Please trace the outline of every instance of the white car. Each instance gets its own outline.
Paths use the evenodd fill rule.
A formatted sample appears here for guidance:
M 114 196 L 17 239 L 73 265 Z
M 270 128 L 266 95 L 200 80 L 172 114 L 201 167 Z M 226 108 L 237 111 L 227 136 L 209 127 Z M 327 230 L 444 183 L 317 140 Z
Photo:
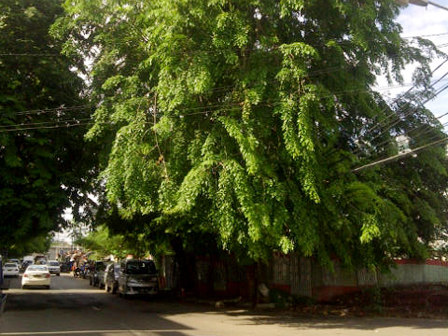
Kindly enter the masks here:
M 22 276 L 22 280 L 21 284 L 23 289 L 29 286 L 43 286 L 49 289 L 50 287 L 51 276 L 47 266 L 45 265 L 29 265 Z
M 49 260 L 48 262 L 47 260 L 46 266 L 48 267 L 50 274 L 55 274 L 58 276 L 60 276 L 61 271 L 59 262 L 56 260 Z
M 16 263 L 8 262 L 4 264 L 3 269 L 3 275 L 6 276 L 11 276 L 18 277 L 19 275 L 19 265 Z
M 20 260 L 18 259 L 10 259 L 6 262 L 9 263 L 18 263 L 16 264 L 20 265 Z

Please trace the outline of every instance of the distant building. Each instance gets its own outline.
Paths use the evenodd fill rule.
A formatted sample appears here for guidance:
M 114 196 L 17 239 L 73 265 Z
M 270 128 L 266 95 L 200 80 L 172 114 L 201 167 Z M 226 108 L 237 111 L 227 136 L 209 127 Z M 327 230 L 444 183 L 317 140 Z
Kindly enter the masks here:
M 65 253 L 66 252 L 71 250 L 72 248 L 71 244 L 68 243 L 63 241 L 56 241 L 52 243 L 47 255 L 49 260 L 54 260 L 58 259 L 60 255 Z

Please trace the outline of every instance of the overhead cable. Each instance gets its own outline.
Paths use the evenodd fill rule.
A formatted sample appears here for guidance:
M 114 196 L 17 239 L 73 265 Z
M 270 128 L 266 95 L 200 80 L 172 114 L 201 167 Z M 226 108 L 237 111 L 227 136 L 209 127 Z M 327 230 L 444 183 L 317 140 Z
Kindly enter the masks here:
M 351 171 L 355 173 L 370 167 L 385 163 L 404 157 L 411 155 L 430 147 L 436 145 L 441 144 L 448 141 L 448 137 L 445 137 L 445 138 L 438 140 L 422 146 L 416 148 L 406 152 L 402 153 L 386 158 L 372 162 L 351 170 Z

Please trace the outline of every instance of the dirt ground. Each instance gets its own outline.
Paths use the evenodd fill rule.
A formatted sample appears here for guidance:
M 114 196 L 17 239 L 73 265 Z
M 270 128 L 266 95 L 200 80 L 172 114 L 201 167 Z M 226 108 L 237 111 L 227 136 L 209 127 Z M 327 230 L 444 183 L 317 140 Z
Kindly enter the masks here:
M 289 310 L 301 315 L 312 315 L 360 316 L 372 316 L 393 317 L 416 318 L 448 319 L 448 286 L 438 285 L 420 285 L 416 286 L 396 287 L 384 289 L 368 289 L 358 293 L 342 296 L 334 299 L 333 301 L 325 303 L 308 303 L 292 305 Z

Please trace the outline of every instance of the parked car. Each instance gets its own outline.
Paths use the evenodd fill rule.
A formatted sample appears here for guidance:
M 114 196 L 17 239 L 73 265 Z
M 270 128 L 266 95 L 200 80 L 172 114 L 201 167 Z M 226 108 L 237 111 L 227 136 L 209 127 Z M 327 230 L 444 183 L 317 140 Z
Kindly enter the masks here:
M 21 284 L 23 289 L 30 286 L 43 286 L 48 289 L 50 288 L 51 276 L 47 266 L 45 265 L 29 265 L 23 275 Z
M 129 259 L 121 262 L 120 264 L 120 268 L 117 293 L 121 296 L 125 297 L 128 295 L 155 295 L 158 290 L 158 274 L 155 263 L 151 260 L 145 260 Z
M 104 263 L 104 268 L 102 267 L 99 268 L 97 272 L 98 283 L 98 287 L 101 289 L 105 287 L 106 279 L 106 270 L 107 266 L 111 263 Z
M 108 265 L 107 266 L 105 272 L 105 288 L 106 292 L 112 292 L 114 295 L 117 291 L 118 285 L 118 281 L 120 270 L 120 264 L 118 263 L 112 263 Z
M 106 267 L 106 263 L 102 261 L 98 261 L 96 262 L 95 262 L 90 271 L 89 277 L 89 281 L 90 285 L 97 286 L 99 286 L 99 277 L 102 275 L 104 278 L 104 272 Z
M 21 264 L 20 260 L 15 258 L 11 258 L 13 259 L 10 259 L 6 262 L 9 263 L 15 263 L 19 265 Z
M 5 294 L 3 294 L 2 289 L 4 285 L 3 271 L 3 267 L 0 267 L 0 319 L 3 314 L 4 308 L 6 303 L 6 299 L 7 295 Z M 2 263 L 2 257 L 0 254 L 0 266 Z
M 8 262 L 3 265 L 3 274 L 5 277 L 8 276 L 18 277 L 19 275 L 19 266 L 17 263 L 13 262 Z
M 50 260 L 48 261 L 47 262 L 47 266 L 49 270 L 50 274 L 55 274 L 60 277 L 61 269 L 59 262 L 56 260 Z

